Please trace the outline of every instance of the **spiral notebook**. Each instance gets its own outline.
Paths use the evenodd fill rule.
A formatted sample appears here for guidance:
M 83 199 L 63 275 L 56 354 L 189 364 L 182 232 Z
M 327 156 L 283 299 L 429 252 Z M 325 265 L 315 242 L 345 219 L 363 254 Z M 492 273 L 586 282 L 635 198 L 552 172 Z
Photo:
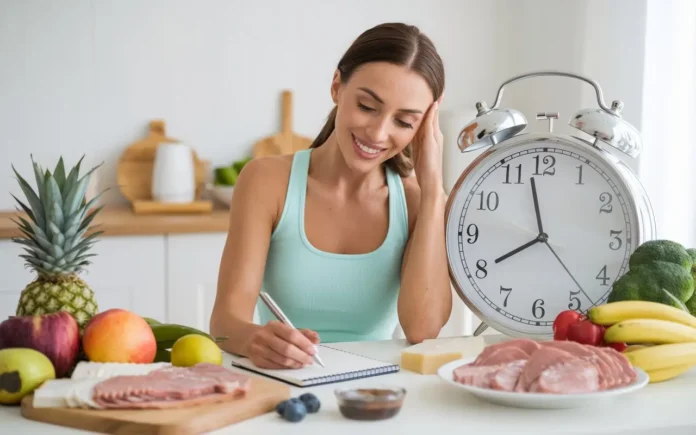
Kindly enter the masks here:
M 249 358 L 232 355 L 232 365 L 242 368 L 295 385 L 301 387 L 340 382 L 398 372 L 400 368 L 399 365 L 381 361 L 324 345 L 318 345 L 319 355 L 324 363 L 325 367 L 315 364 L 299 369 L 266 369 L 257 367 Z

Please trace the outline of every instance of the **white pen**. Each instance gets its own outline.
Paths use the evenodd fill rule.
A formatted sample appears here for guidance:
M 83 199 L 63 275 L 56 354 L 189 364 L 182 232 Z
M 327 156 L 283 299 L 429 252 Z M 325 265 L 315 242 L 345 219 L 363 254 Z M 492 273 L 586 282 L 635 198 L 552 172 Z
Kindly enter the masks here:
M 278 320 L 294 329 L 296 329 L 289 319 L 285 315 L 268 293 L 264 292 L 260 292 L 260 296 L 263 301 L 269 309 L 278 319 Z M 317 363 L 323 367 L 325 367 L 323 362 L 318 355 L 318 350 L 313 356 L 313 358 Z M 315 348 L 316 351 L 316 345 Z

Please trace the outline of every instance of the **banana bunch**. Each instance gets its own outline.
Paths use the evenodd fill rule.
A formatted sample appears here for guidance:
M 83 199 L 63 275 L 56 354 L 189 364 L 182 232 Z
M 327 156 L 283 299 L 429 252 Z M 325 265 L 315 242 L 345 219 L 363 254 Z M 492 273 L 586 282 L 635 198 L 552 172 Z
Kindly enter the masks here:
M 192 327 L 176 324 L 164 324 L 152 318 L 143 317 L 151 327 L 157 343 L 157 352 L 155 358 L 155 362 L 171 362 L 170 350 L 178 339 L 186 335 L 195 334 L 204 336 L 218 343 L 225 341 L 228 337 L 212 337 L 211 335 Z
M 696 365 L 696 317 L 680 309 L 664 304 L 646 301 L 619 301 L 593 307 L 587 311 L 589 319 L 596 324 L 607 326 L 603 340 L 608 343 L 627 343 L 627 347 L 623 352 L 632 365 L 646 371 L 652 384 L 672 379 L 684 373 Z

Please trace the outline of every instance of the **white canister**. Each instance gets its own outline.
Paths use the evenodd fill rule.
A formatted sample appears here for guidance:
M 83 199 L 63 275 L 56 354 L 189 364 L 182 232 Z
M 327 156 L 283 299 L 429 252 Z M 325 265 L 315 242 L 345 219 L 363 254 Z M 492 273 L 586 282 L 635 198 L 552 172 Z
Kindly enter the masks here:
M 192 202 L 195 198 L 195 167 L 192 150 L 188 145 L 179 143 L 164 143 L 157 146 L 152 177 L 152 195 L 154 200 L 159 202 L 182 203 Z

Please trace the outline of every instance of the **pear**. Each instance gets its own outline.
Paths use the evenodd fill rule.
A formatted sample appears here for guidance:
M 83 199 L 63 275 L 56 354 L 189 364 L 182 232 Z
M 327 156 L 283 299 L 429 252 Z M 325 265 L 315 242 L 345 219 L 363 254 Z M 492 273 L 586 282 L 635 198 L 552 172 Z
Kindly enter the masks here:
M 56 378 L 55 369 L 50 359 L 39 351 L 29 348 L 7 348 L 0 350 L 0 404 L 7 405 L 15 405 L 20 403 L 23 397 L 32 392 L 47 380 Z

